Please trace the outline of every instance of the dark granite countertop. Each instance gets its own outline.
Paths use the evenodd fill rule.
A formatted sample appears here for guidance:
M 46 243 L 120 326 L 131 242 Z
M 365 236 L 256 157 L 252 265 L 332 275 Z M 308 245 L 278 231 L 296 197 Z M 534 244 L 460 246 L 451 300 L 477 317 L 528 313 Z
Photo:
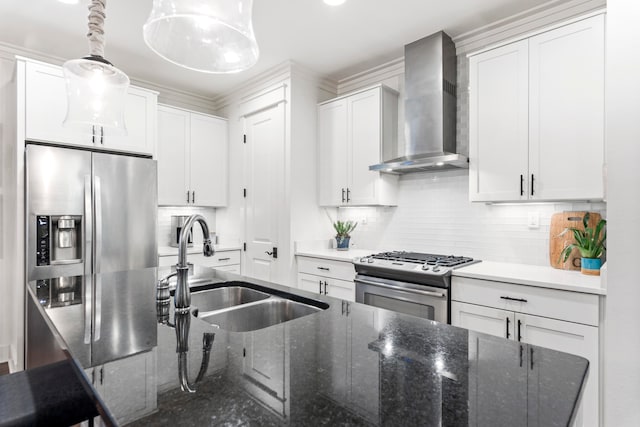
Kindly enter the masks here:
M 156 276 L 166 274 L 166 270 L 147 269 L 75 278 L 73 296 L 56 281 L 31 282 L 28 289 L 52 331 L 65 346 L 74 361 L 85 370 L 85 379 L 100 398 L 94 401 L 107 407 L 119 422 L 135 425 L 381 425 L 466 426 L 567 426 L 572 420 L 588 371 L 588 362 L 584 358 L 371 307 L 208 269 L 197 269 L 195 277 L 205 282 L 249 281 L 254 288 L 267 287 L 278 293 L 289 293 L 329 304 L 329 309 L 253 332 L 228 332 L 195 317 L 188 318 L 187 375 L 192 383 L 203 372 L 194 393 L 180 391 L 176 331 L 172 325 L 158 323 L 155 299 Z M 119 376 L 124 383 L 115 394 L 96 381 L 96 373 L 111 365 L 128 374 Z M 138 401 L 142 395 L 147 407 L 133 410 L 122 403 Z M 203 337 L 214 337 L 210 352 L 203 351 Z M 201 362 L 209 352 L 208 366 Z M 176 320 L 171 309 L 168 322 Z M 68 292 L 62 298 L 60 288 Z

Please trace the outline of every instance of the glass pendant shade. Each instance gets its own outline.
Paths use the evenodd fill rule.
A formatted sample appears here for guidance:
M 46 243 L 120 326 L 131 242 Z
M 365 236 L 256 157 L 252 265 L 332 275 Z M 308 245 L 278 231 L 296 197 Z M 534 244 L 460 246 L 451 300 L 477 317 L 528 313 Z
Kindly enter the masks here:
M 197 71 L 211 73 L 229 73 L 240 72 L 253 66 L 258 61 L 259 51 L 252 26 L 252 8 L 253 0 L 154 0 L 152 10 L 143 30 L 144 39 L 149 48 L 165 59 L 180 66 Z
M 110 133 L 123 135 L 127 133 L 124 121 L 124 110 L 129 82 L 127 75 L 100 56 L 90 56 L 80 59 L 70 60 L 64 63 L 63 69 L 67 90 L 67 113 L 63 124 L 67 126 L 74 125 L 96 125 L 111 129 Z

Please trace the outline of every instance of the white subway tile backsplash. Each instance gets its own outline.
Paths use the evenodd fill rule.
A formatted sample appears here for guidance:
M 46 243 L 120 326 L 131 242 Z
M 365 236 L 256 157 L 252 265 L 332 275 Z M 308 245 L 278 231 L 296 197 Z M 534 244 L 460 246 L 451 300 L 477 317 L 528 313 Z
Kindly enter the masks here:
M 586 210 L 599 212 L 606 217 L 606 203 L 567 203 L 495 205 L 468 202 L 468 170 L 403 175 L 399 182 L 398 207 L 364 208 L 350 208 L 338 209 L 338 218 L 359 221 L 359 225 L 352 235 L 352 242 L 355 247 L 377 250 L 412 250 L 437 253 L 465 255 L 480 259 L 541 265 L 548 265 L 549 226 L 552 213 L 565 210 Z M 529 212 L 536 212 L 539 217 L 539 228 L 531 229 L 527 227 Z M 366 218 L 366 225 L 360 222 Z
M 159 246 L 169 246 L 172 238 L 171 219 L 171 215 L 185 215 L 200 214 L 204 216 L 207 221 L 211 233 L 216 232 L 216 223 L 215 208 L 196 207 L 158 207 L 158 232 L 157 237 Z M 203 239 L 202 232 L 199 230 L 194 230 L 193 236 L 194 244 L 201 244 Z

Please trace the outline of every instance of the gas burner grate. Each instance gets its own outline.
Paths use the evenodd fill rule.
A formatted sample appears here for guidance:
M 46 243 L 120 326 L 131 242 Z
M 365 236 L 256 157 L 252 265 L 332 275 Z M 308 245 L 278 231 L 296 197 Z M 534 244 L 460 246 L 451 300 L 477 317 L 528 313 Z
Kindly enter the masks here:
M 381 260 L 401 262 L 407 262 L 419 264 L 424 264 L 432 266 L 436 265 L 446 267 L 452 267 L 469 263 L 475 260 L 469 257 L 456 256 L 452 255 L 446 255 L 428 254 L 412 252 L 395 251 L 393 252 L 386 252 L 372 255 L 371 258 Z

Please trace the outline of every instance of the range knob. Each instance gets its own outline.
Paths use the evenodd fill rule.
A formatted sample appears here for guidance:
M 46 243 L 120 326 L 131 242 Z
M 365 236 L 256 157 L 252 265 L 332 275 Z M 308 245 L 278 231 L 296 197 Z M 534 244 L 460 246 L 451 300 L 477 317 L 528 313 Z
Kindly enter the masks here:
M 374 259 L 372 258 L 368 258 L 367 261 L 369 263 L 374 263 Z
M 434 266 L 432 270 L 434 272 L 438 272 L 440 271 L 440 267 L 438 266 Z
M 430 266 L 426 264 L 425 263 L 422 267 L 422 270 L 426 271 L 429 270 Z

